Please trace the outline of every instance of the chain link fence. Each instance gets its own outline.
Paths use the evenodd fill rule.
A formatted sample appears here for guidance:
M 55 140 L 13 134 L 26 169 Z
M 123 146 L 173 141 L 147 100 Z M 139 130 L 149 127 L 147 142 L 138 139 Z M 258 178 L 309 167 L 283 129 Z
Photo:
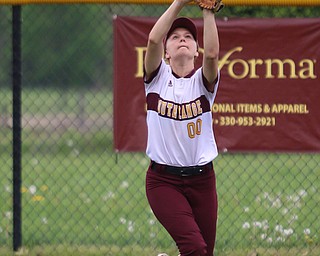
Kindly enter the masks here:
M 19 255 L 156 255 L 163 250 L 170 255 L 178 255 L 174 243 L 156 220 L 147 203 L 144 187 L 145 175 L 149 162 L 144 153 L 115 153 L 113 149 L 113 35 L 112 23 L 114 15 L 160 16 L 167 6 L 159 5 L 95 5 L 91 4 L 69 5 L 22 5 L 22 164 L 22 247 Z M 320 154 L 280 154 L 226 153 L 219 156 L 215 162 L 219 200 L 219 214 L 216 255 L 320 255 L 319 239 L 320 233 L 320 177 Z M 12 179 L 12 132 L 11 45 L 12 7 L 4 5 L 0 7 L 0 111 L 0 255 L 12 255 L 13 212 L 12 203 L 13 192 Z M 218 16 L 273 17 L 317 17 L 320 12 L 319 7 L 308 8 L 296 7 L 228 7 Z M 191 7 L 182 14 L 195 17 L 200 15 L 197 7 Z

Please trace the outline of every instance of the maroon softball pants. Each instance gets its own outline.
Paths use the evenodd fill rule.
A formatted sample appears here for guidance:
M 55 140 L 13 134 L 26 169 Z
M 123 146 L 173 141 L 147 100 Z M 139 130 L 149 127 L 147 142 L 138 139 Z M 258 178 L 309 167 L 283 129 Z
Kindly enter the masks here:
M 146 193 L 150 206 L 156 217 L 175 241 L 181 256 L 213 256 L 216 234 L 217 212 L 218 206 L 216 188 L 216 180 L 214 170 L 210 170 L 198 175 L 185 177 L 159 172 L 150 166 L 147 172 L 146 179 Z

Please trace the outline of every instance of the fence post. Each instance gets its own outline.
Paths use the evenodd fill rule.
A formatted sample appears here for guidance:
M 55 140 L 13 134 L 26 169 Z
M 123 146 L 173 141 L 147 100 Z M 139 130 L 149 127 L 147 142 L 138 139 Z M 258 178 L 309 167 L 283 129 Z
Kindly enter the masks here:
M 21 150 L 21 6 L 17 5 L 12 7 L 12 80 L 13 106 L 13 247 L 14 251 L 18 251 L 22 244 L 21 219 Z

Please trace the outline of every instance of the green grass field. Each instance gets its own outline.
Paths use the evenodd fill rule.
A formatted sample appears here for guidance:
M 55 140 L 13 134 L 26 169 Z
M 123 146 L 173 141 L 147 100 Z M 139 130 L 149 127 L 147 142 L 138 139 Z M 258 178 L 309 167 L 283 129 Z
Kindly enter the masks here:
M 144 190 L 145 172 L 149 162 L 144 153 L 135 153 L 115 154 L 112 149 L 112 93 L 85 92 L 77 93 L 73 91 L 63 92 L 63 97 L 60 91 L 24 90 L 23 95 L 23 112 L 26 119 L 22 135 L 22 210 L 23 249 L 19 255 L 128 255 L 151 256 L 165 250 L 170 256 L 178 254 L 173 243 L 154 217 L 147 203 Z M 315 255 L 320 255 L 319 239 L 320 231 L 320 177 L 320 154 L 228 154 L 220 154 L 215 162 L 219 199 L 219 214 L 216 255 Z M 11 143 L 12 132 L 10 127 L 0 126 L 1 143 L 0 148 L 0 213 L 2 217 L 0 223 L 0 255 L 12 255 L 12 147 Z M 105 121 L 102 125 L 98 123 L 77 129 L 78 117 L 97 121 L 100 115 L 104 115 Z M 62 116 L 59 120 L 65 120 L 61 109 L 71 117 L 75 116 L 75 124 L 63 127 L 55 123 L 57 117 Z M 2 110 L 10 103 L 10 91 L 1 103 Z

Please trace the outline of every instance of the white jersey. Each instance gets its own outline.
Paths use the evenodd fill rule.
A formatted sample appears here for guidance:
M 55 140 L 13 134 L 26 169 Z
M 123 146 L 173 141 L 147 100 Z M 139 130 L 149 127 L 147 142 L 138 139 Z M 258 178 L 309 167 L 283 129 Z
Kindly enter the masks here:
M 188 166 L 203 165 L 213 160 L 218 154 L 212 124 L 212 115 L 211 110 L 217 91 L 220 74 L 215 85 L 213 93 L 208 91 L 205 86 L 203 81 L 202 68 L 200 68 L 189 76 L 182 78 L 176 77 L 172 72 L 171 67 L 162 60 L 161 64 L 157 73 L 150 81 L 145 81 L 145 86 L 147 101 L 147 115 L 148 137 L 146 153 L 150 159 L 158 163 L 174 166 Z

